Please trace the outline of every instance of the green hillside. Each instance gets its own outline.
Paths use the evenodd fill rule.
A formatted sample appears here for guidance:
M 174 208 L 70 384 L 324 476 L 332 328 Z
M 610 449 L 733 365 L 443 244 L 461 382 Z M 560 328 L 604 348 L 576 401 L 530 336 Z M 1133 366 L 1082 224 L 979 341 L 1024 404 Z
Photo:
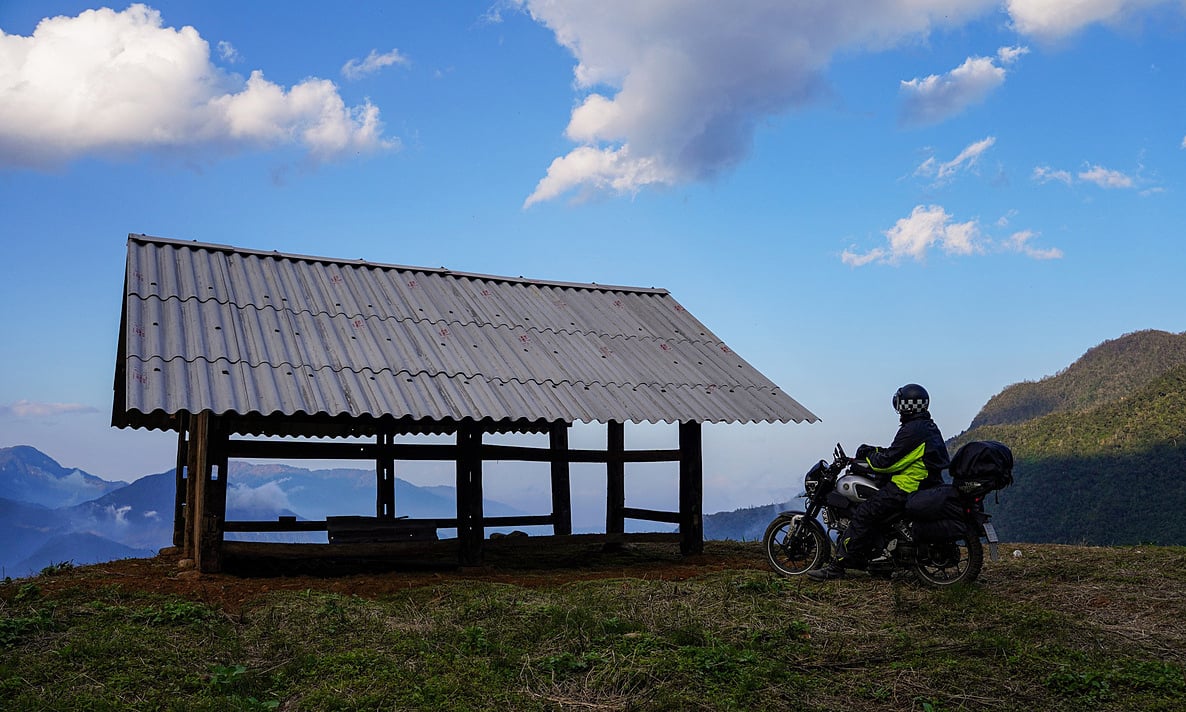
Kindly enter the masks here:
M 1011 385 L 990 400 L 971 423 L 970 430 L 990 425 L 1020 423 L 1054 413 L 1084 410 L 1131 395 L 1173 368 L 1186 365 L 1186 333 L 1174 334 L 1162 331 L 1147 330 L 1128 334 L 1094 347 L 1059 374 L 1036 381 Z
M 1186 470 L 1186 363 L 1179 363 L 1180 349 L 1186 352 L 1186 336 L 1141 331 L 1093 348 L 1066 371 L 1043 381 L 1010 387 L 989 402 L 971 429 L 953 440 L 951 449 L 971 440 L 998 440 L 1012 447 L 1016 460 L 1014 487 L 1002 491 L 990 508 L 1005 538 L 1037 542 L 1088 543 L 1093 544 L 1186 543 L 1186 479 L 1181 476 Z M 1043 413 L 1029 418 L 1020 418 L 1022 413 Z

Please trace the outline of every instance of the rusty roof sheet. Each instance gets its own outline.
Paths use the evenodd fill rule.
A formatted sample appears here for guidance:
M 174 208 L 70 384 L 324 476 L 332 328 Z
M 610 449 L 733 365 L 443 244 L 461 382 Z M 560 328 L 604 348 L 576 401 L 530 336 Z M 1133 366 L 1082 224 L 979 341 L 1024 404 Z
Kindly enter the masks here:
M 508 422 L 688 422 L 816 421 L 816 417 L 742 359 L 663 290 L 543 281 L 278 253 L 133 235 L 129 236 L 113 410 L 113 426 L 175 429 L 173 415 L 207 410 L 277 423 L 286 417 L 389 419 L 423 422 L 453 422 L 468 418 Z M 279 424 L 257 431 L 289 432 Z

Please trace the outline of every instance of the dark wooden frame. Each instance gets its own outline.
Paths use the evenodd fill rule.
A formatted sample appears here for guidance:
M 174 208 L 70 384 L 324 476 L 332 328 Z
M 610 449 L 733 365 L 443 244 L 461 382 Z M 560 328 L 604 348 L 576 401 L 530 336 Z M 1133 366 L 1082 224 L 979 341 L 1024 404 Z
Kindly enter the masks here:
M 571 449 L 568 437 L 569 422 L 540 423 L 533 431 L 548 433 L 548 448 L 485 444 L 482 435 L 502 431 L 491 424 L 465 420 L 455 425 L 456 444 L 412 444 L 395 442 L 396 428 L 376 428 L 374 443 L 319 441 L 268 441 L 230 437 L 245 429 L 235 418 L 205 413 L 179 415 L 174 542 L 204 572 L 220 572 L 225 532 L 326 531 L 328 521 L 226 521 L 227 467 L 230 458 L 273 459 L 372 460 L 376 467 L 376 520 L 395 521 L 395 463 L 399 460 L 450 460 L 456 462 L 457 518 L 412 520 L 421 524 L 458 530 L 458 559 L 462 565 L 480 565 L 486 527 L 551 525 L 555 537 L 572 535 L 570 469 L 572 463 L 605 463 L 607 476 L 606 542 L 619 542 L 633 538 L 625 533 L 626 518 L 678 524 L 678 543 L 683 554 L 697 554 L 703 551 L 701 425 L 696 422 L 680 423 L 678 449 L 626 450 L 623 423 L 608 422 L 606 450 Z M 482 510 L 483 462 L 492 461 L 549 462 L 553 512 L 548 515 L 486 517 Z M 626 464 L 634 462 L 678 462 L 678 510 L 673 512 L 626 507 L 625 496 Z M 637 538 L 654 540 L 654 533 Z

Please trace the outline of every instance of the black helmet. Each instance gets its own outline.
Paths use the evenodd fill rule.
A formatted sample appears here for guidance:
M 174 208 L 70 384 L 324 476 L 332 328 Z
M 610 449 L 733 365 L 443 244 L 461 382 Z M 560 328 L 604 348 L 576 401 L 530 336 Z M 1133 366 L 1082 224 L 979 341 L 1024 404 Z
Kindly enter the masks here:
M 893 408 L 902 416 L 911 415 L 928 411 L 929 407 L 929 393 L 920 385 L 911 383 L 900 387 L 895 393 L 892 400 Z

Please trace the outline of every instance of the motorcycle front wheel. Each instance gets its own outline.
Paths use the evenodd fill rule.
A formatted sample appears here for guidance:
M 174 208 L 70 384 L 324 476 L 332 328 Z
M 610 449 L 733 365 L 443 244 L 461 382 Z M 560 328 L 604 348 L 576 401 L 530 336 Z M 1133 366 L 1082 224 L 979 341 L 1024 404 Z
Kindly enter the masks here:
M 979 538 L 974 535 L 966 538 L 923 544 L 919 544 L 918 560 L 914 567 L 915 576 L 921 584 L 933 587 L 946 587 L 976 581 L 983 566 L 983 547 Z
M 777 516 L 767 528 L 763 538 L 764 547 L 768 561 L 777 572 L 785 576 L 798 576 L 825 564 L 830 552 L 830 543 L 819 527 L 806 522 L 797 535 L 792 536 L 797 521 L 804 516 L 801 512 Z

